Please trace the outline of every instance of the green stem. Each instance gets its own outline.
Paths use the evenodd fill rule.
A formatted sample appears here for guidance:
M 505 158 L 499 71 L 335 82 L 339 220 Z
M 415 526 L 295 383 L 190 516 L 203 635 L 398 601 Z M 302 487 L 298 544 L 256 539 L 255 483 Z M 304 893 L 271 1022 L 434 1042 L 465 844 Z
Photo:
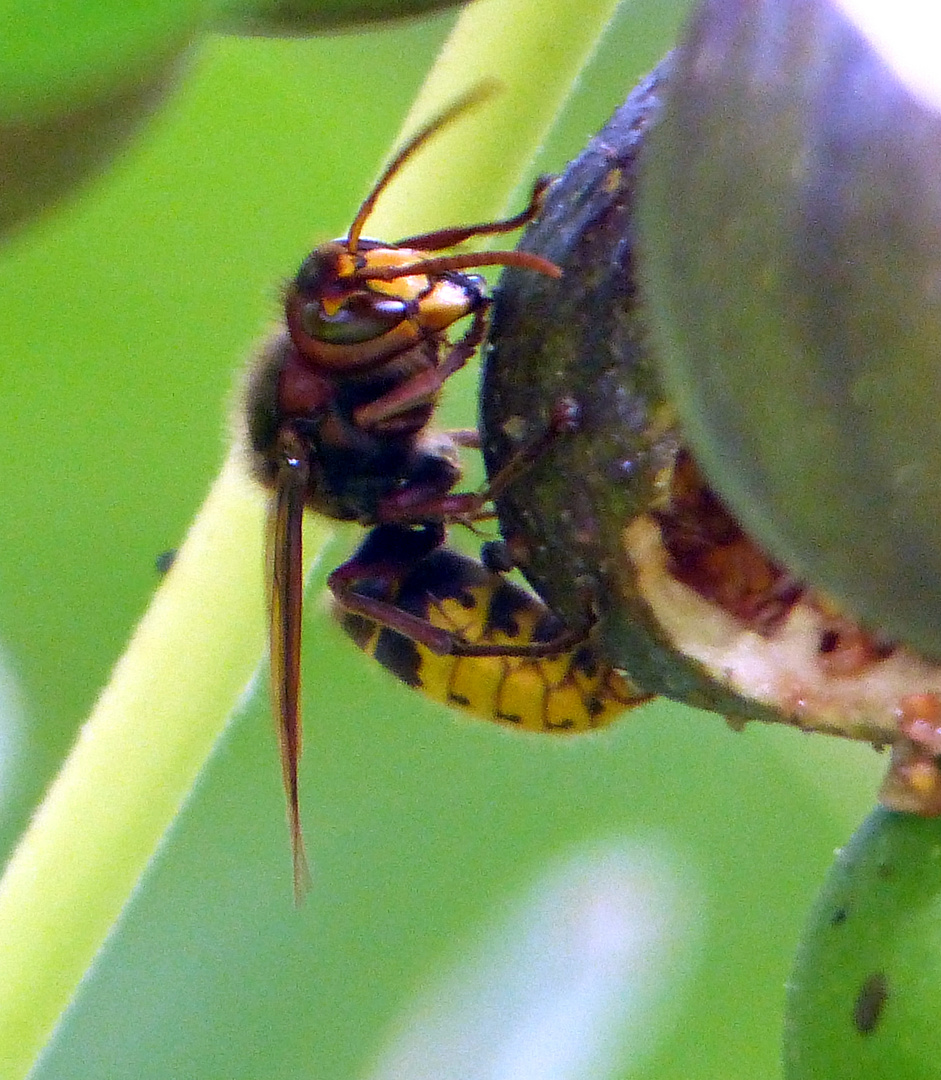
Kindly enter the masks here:
M 142 620 L 65 763 L 23 837 L 0 882 L 0 953 L 3 957 L 3 978 L 0 982 L 0 1075 L 16 1079 L 25 1074 L 123 907 L 168 825 L 173 819 L 258 662 L 264 643 L 263 531 L 265 502 L 246 480 L 235 454 L 225 465 L 162 587 Z
M 485 220 L 503 212 L 515 188 L 519 185 L 616 9 L 618 0 L 478 0 L 465 8 L 428 77 L 406 121 L 403 133 L 410 133 L 473 86 L 485 80 L 494 80 L 502 90 L 443 132 L 404 169 L 369 221 L 372 235 L 395 237 L 457 221 Z
M 247 479 L 238 451 L 228 458 L 168 575 L 0 880 L 0 1076 L 7 1080 L 25 1077 L 131 894 L 161 838 L 175 816 L 253 674 L 264 649 L 266 619 L 263 572 L 264 500 Z M 369 225 L 371 234 L 395 236 L 456 221 L 484 219 L 501 211 L 553 120 L 617 3 L 611 0 L 481 0 L 466 9 L 430 76 L 409 120 L 410 127 L 453 100 L 466 87 L 490 76 L 506 89 L 425 148 L 388 190 Z M 310 528 L 307 551 L 319 555 L 329 531 L 323 524 Z

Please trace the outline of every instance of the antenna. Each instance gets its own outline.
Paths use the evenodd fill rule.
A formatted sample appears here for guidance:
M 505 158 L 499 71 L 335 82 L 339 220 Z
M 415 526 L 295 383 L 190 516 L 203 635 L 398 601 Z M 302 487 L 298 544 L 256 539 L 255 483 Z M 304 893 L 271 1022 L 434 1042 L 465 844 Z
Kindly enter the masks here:
M 349 229 L 346 240 L 347 248 L 350 254 L 356 253 L 363 228 L 381 194 L 406 161 L 422 146 L 465 111 L 478 105 L 494 95 L 500 87 L 496 80 L 487 80 L 479 83 L 422 128 L 395 154 L 361 205 Z

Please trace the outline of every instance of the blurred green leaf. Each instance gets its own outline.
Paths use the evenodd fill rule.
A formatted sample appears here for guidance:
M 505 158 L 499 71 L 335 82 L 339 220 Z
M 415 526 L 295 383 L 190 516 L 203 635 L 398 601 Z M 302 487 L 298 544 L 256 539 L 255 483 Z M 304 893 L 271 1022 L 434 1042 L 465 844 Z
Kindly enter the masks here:
M 700 959 L 695 879 L 690 875 L 685 853 L 669 849 L 661 839 L 633 840 L 617 837 L 583 843 L 541 868 L 509 902 L 501 900 L 471 944 L 462 945 L 454 965 L 406 1007 L 399 1031 L 382 1053 L 368 1080 L 489 1080 L 530 1076 L 548 1080 L 584 1080 L 614 1074 L 617 1065 L 636 1067 L 654 1054 L 681 1013 L 686 991 Z
M 129 80 L 115 84 L 76 105 L 60 105 L 59 110 L 25 118 L 0 120 L 0 236 L 52 205 L 95 172 L 103 168 L 146 121 L 162 101 L 178 78 L 181 60 L 172 56 L 145 73 L 135 72 Z
M 240 0 L 155 0 L 125 4 L 110 0 L 68 0 L 55 6 L 0 0 L 0 23 L 3 27 L 3 48 L 0 52 L 0 234 L 55 202 L 97 170 L 103 167 L 151 115 L 178 77 L 182 56 L 201 26 L 215 14 L 235 31 L 265 33 L 301 33 L 422 12 L 444 5 L 434 0 L 377 0 L 373 3 L 332 0 L 249 5 Z
M 319 0 L 274 0 L 268 3 L 261 2 L 243 12 L 238 11 L 223 18 L 222 28 L 229 32 L 269 35 L 301 35 L 331 30 L 337 30 L 383 22 L 388 20 L 417 16 L 444 9 L 460 6 L 469 0 Z
M 0 24 L 3 28 L 3 47 L 0 51 L 0 120 L 8 122 L 84 108 L 89 101 L 117 93 L 115 87 L 130 86 L 136 80 L 150 80 L 153 69 L 162 65 L 168 55 L 177 52 L 215 7 L 221 0 L 135 0 L 127 4 L 119 0 L 63 0 L 54 4 L 32 3 L 28 0 L 0 0 Z

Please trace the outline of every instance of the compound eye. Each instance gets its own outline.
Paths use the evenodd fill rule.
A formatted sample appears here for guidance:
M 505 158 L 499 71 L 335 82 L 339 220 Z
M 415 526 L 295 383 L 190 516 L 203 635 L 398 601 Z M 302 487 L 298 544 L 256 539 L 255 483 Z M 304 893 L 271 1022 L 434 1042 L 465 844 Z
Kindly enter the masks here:
M 405 302 L 389 298 L 381 298 L 364 293 L 350 297 L 332 313 L 328 313 L 320 303 L 313 302 L 304 304 L 301 313 L 301 323 L 305 332 L 315 340 L 334 345 L 355 345 L 376 339 L 393 329 L 406 318 L 407 306 Z
M 316 295 L 321 294 L 326 286 L 336 280 L 337 274 L 337 255 L 334 244 L 329 244 L 313 250 L 305 259 L 298 271 L 294 281 L 294 285 L 298 292 L 305 295 Z

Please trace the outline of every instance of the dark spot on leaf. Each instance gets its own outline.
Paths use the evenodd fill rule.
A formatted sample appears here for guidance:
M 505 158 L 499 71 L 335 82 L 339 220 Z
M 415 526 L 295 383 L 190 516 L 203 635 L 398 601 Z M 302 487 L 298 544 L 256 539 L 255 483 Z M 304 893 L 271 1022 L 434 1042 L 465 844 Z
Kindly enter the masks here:
M 177 552 L 176 548 L 161 552 L 155 557 L 155 568 L 158 574 L 162 576 L 169 572 L 176 558 Z
M 863 1035 L 871 1034 L 876 1028 L 880 1020 L 889 993 L 886 976 L 880 972 L 876 972 L 868 977 L 860 990 L 855 1002 L 853 1012 L 853 1018 L 856 1029 Z

